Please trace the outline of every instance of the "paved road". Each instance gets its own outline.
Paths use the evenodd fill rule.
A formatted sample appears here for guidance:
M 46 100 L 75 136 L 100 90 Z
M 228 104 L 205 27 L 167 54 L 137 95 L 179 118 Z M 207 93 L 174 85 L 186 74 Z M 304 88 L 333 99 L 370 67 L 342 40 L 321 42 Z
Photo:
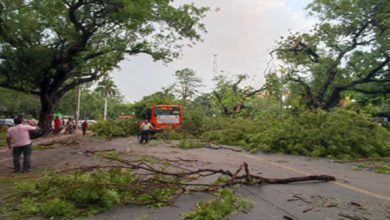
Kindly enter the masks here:
M 322 182 L 298 183 L 286 185 L 271 185 L 243 187 L 237 192 L 253 201 L 254 207 L 247 213 L 238 213 L 230 217 L 231 220 L 286 219 L 323 219 L 390 219 L 390 175 L 379 174 L 367 171 L 353 171 L 353 165 L 334 163 L 325 159 L 315 159 L 299 156 L 278 155 L 270 154 L 252 154 L 221 149 L 215 150 L 205 148 L 190 150 L 183 150 L 171 147 L 176 143 L 153 143 L 149 145 L 139 145 L 134 138 L 120 138 L 107 142 L 99 140 L 82 142 L 76 146 L 65 146 L 48 150 L 34 152 L 33 161 L 37 169 L 72 166 L 72 164 L 81 165 L 90 163 L 86 157 L 80 151 L 113 148 L 130 157 L 141 157 L 147 155 L 168 159 L 187 159 L 196 160 L 196 162 L 183 164 L 189 168 L 195 169 L 200 168 L 221 168 L 235 171 L 244 162 L 248 163 L 252 173 L 272 178 L 281 178 L 314 174 L 324 174 L 333 175 L 337 178 L 336 182 Z M 193 195 L 186 195 L 178 199 L 175 206 L 152 210 L 135 206 L 119 207 L 88 219 L 92 220 L 111 219 L 121 220 L 138 219 L 153 219 L 172 220 L 179 219 L 180 213 L 191 209 L 197 201 L 207 200 L 211 197 L 206 194 L 195 194 Z M 5 170 L 4 166 L 10 163 L 9 156 L 2 154 L 0 158 L 0 175 Z
M 189 150 L 184 153 L 175 151 L 171 153 L 177 157 L 202 160 L 210 167 L 236 167 L 243 162 L 247 162 L 253 173 L 261 173 L 262 176 L 279 178 L 315 174 L 327 174 L 336 176 L 337 182 L 319 183 L 298 183 L 286 185 L 266 185 L 259 187 L 242 187 L 238 193 L 252 200 L 254 207 L 247 213 L 238 213 L 230 217 L 231 220 L 257 220 L 262 219 L 266 220 L 279 219 L 309 219 L 390 219 L 390 176 L 366 171 L 353 171 L 353 165 L 334 163 L 325 159 L 315 159 L 299 156 L 254 154 L 232 152 L 227 150 L 196 149 L 198 150 Z M 193 207 L 196 201 L 207 200 L 210 196 L 202 194 L 184 196 L 177 201 L 174 207 L 169 207 L 153 210 L 137 207 L 121 207 L 88 219 L 94 220 L 99 219 L 115 219 L 119 220 L 132 219 L 161 219 L 168 220 L 179 219 L 179 213 L 189 210 Z M 146 154 L 147 152 L 161 155 L 160 149 L 154 148 L 138 150 Z

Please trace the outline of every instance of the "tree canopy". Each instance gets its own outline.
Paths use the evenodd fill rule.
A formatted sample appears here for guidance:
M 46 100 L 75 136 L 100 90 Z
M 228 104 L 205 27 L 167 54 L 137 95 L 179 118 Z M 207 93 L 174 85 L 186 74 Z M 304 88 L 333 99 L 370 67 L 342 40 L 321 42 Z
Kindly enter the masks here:
M 329 109 L 338 105 L 343 96 L 343 92 L 350 91 L 367 94 L 390 94 L 390 33 L 389 29 L 390 17 L 388 10 L 390 2 L 383 0 L 342 0 L 336 1 L 316 0 L 307 6 L 310 15 L 318 16 L 320 21 L 311 32 L 303 33 L 292 33 L 286 38 L 281 39 L 276 50 L 278 56 L 284 63 L 282 68 L 285 79 L 299 86 L 296 92 L 300 94 L 310 108 L 316 108 Z
M 66 93 L 80 84 L 96 80 L 105 75 L 112 69 L 127 55 L 133 55 L 142 53 L 150 55 L 154 60 L 169 61 L 179 56 L 180 50 L 184 45 L 195 43 L 201 39 L 200 33 L 205 30 L 201 21 L 207 9 L 189 4 L 174 6 L 171 0 L 112 0 L 100 1 L 78 0 L 4 0 L 0 4 L 0 86 L 6 88 L 33 94 L 39 96 L 41 104 L 40 127 L 48 128 L 51 115 L 60 98 Z
M 177 70 L 175 73 L 176 80 L 175 87 L 175 91 L 183 101 L 185 101 L 194 97 L 199 91 L 199 87 L 203 86 L 202 85 L 202 79 L 196 75 L 196 73 L 194 70 L 187 68 L 181 70 Z

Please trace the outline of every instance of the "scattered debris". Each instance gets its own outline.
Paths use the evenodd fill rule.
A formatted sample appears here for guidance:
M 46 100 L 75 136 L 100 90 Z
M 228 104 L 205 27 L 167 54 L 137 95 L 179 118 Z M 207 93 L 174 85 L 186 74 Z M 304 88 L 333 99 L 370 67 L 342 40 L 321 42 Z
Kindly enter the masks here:
M 338 215 L 347 219 L 354 220 L 367 220 L 369 219 L 365 217 L 355 216 L 357 215 L 352 215 L 344 213 L 339 213 Z
M 64 145 L 78 145 L 79 143 L 76 139 L 70 138 L 69 139 L 63 140 L 53 140 L 49 142 L 43 143 L 39 143 L 40 146 L 49 146 L 57 144 Z
M 362 205 L 356 202 L 352 201 L 351 200 L 350 204 L 355 206 L 362 207 Z
M 212 144 L 208 142 L 207 143 L 206 148 L 216 150 L 224 149 L 225 150 L 230 150 L 236 152 L 243 152 L 243 150 L 239 149 L 232 148 L 228 147 L 220 146 L 221 145 Z
M 116 149 L 110 148 L 112 149 L 97 150 L 89 150 L 83 152 L 86 154 L 91 154 L 98 153 L 107 152 L 116 151 Z
M 305 199 L 300 196 L 295 194 L 296 195 L 292 195 L 294 196 L 292 197 L 296 199 L 290 201 L 295 201 L 300 200 L 304 202 L 309 204 L 310 203 L 311 203 L 309 200 Z

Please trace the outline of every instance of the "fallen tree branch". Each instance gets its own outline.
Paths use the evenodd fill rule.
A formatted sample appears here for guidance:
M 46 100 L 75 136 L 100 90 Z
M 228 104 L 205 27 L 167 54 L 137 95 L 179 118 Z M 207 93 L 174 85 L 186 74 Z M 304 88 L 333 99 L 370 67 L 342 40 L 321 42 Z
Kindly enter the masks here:
M 158 166 L 149 164 L 142 161 L 137 163 L 119 158 L 114 158 L 102 156 L 105 159 L 119 163 L 122 165 L 108 166 L 85 166 L 59 171 L 59 173 L 63 173 L 80 170 L 86 172 L 101 169 L 112 169 L 116 168 L 136 170 L 140 170 L 146 173 L 146 174 L 180 178 L 188 181 L 184 184 L 180 184 L 178 185 L 192 186 L 194 185 L 188 182 L 204 177 L 212 176 L 216 175 L 229 177 L 225 184 L 220 184 L 218 188 L 220 188 L 238 184 L 249 185 L 272 184 L 285 184 L 297 182 L 316 181 L 334 181 L 335 177 L 327 175 L 314 175 L 285 178 L 268 178 L 256 175 L 250 173 L 248 164 L 244 163 L 234 172 L 222 169 L 203 169 L 191 170 L 184 168 L 179 172 L 168 171 L 167 169 L 160 169 Z M 213 189 L 203 189 L 200 191 L 214 191 L 215 184 L 205 184 L 202 186 L 208 186 Z M 172 168 L 180 168 L 176 164 Z M 166 160 L 163 165 L 167 166 Z M 241 172 L 244 167 L 244 173 Z M 191 191 L 190 189 L 186 189 L 187 191 Z
M 174 190 L 175 192 L 171 198 L 167 199 L 153 198 L 153 201 L 157 203 L 171 204 L 179 197 L 184 194 L 194 192 L 204 192 L 206 193 L 215 192 L 223 188 L 230 187 L 236 185 L 246 185 L 251 186 L 265 184 L 285 184 L 297 182 L 314 181 L 334 181 L 336 177 L 325 175 L 315 175 L 295 177 L 285 178 L 268 178 L 252 174 L 247 163 L 242 164 L 233 172 L 229 170 L 204 168 L 192 170 L 188 169 L 164 160 L 152 163 L 147 163 L 141 160 L 132 161 L 117 157 L 101 154 L 96 154 L 107 161 L 114 163 L 109 165 L 99 165 L 75 167 L 64 170 L 58 171 L 57 174 L 74 173 L 79 171 L 92 173 L 101 170 L 109 171 L 112 170 L 130 170 L 136 177 L 137 181 L 132 183 L 117 185 L 122 189 L 127 189 L 139 191 L 139 192 L 153 197 L 153 190 L 166 189 Z M 206 183 L 202 182 L 204 177 L 224 177 L 218 181 L 210 183 Z M 90 154 L 102 152 L 102 151 L 89 151 Z M 103 151 L 109 151 L 111 148 Z
M 242 152 L 243 150 L 231 148 L 230 147 L 226 147 L 218 145 L 212 144 L 208 142 L 207 143 L 207 144 L 206 148 L 216 150 L 224 149 L 225 150 L 230 150 L 236 152 Z

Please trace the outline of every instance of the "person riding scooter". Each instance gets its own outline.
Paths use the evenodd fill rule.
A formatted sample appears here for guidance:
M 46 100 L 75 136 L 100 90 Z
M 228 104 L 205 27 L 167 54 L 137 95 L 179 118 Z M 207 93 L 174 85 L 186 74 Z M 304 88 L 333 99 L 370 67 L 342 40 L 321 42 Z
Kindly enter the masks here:
M 142 143 L 147 143 L 149 140 L 152 133 L 153 126 L 148 119 L 147 119 L 143 121 L 140 126 L 141 133 L 141 137 L 139 142 Z

